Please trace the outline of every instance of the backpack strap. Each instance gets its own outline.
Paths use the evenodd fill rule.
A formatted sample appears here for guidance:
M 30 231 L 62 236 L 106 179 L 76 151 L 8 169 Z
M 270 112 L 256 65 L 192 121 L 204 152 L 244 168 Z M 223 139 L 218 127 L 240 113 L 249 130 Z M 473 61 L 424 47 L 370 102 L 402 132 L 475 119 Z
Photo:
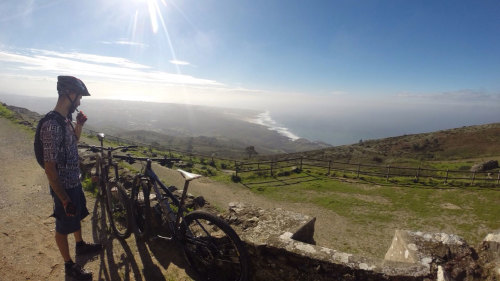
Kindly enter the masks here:
M 50 119 L 54 119 L 62 128 L 62 141 L 59 150 L 60 150 L 65 147 L 66 139 L 66 119 L 59 113 L 55 111 L 51 111 L 45 115 L 39 122 L 37 128 L 35 136 L 35 152 L 38 162 L 42 168 L 44 167 L 43 152 L 43 148 L 41 142 L 41 128 L 43 124 Z M 64 157 L 64 162 L 66 162 L 66 153 L 65 149 L 63 149 Z M 36 151 L 40 149 L 42 151 Z
M 50 114 L 51 113 L 53 117 L 50 117 L 54 119 L 55 119 L 62 128 L 62 141 L 60 147 L 60 151 L 62 147 L 63 148 L 64 158 L 64 162 L 66 162 L 66 150 L 64 149 L 66 142 L 66 118 L 62 116 L 59 112 L 55 111 L 52 111 L 48 113 Z

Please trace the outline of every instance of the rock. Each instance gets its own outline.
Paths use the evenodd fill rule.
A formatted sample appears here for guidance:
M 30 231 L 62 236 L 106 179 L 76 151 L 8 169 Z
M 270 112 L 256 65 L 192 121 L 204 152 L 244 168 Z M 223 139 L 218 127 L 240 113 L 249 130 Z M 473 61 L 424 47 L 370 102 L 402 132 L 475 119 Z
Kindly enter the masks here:
M 471 247 L 460 237 L 456 235 L 443 233 L 431 233 L 415 232 L 400 230 L 396 230 L 392 243 L 385 256 L 385 261 L 396 262 L 400 262 L 424 265 L 433 271 L 436 265 L 442 266 L 442 280 L 474 280 L 480 275 L 480 271 L 478 257 L 476 251 Z
M 490 170 L 494 169 L 499 168 L 499 164 L 497 160 L 490 160 L 479 164 L 473 165 L 470 170 L 470 171 L 475 172 L 481 172 Z
M 266 210 L 252 206 L 246 206 L 244 203 L 232 202 L 229 205 L 229 214 L 226 216 L 228 221 L 238 222 L 238 227 L 243 230 L 252 228 L 251 234 L 253 240 L 265 243 L 268 237 L 272 235 L 279 236 L 287 232 L 292 233 L 291 238 L 306 243 L 315 244 L 314 237 L 314 226 L 316 219 L 305 215 L 280 209 Z
M 483 265 L 483 271 L 482 280 L 500 280 L 500 230 L 497 230 L 496 232 L 488 234 L 483 240 L 479 248 L 479 256 L 481 261 Z
M 203 207 L 206 203 L 206 202 L 203 196 L 199 196 L 195 198 L 194 197 L 193 202 L 195 206 L 195 210 L 196 209 Z

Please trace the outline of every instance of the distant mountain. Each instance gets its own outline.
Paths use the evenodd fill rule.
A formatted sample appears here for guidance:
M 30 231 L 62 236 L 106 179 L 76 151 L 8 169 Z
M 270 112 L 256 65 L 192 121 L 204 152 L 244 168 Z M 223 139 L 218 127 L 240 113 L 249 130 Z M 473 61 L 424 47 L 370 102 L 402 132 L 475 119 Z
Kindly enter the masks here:
M 253 145 L 259 154 L 257 158 L 285 158 L 303 156 L 318 159 L 329 159 L 354 163 L 394 164 L 409 163 L 424 161 L 444 161 L 500 158 L 500 123 L 471 126 L 420 134 L 415 134 L 372 140 L 360 140 L 358 144 L 329 147 L 325 144 L 311 142 L 304 139 L 293 141 L 263 126 L 252 124 L 242 120 L 252 115 L 252 111 L 245 111 L 177 105 L 168 105 L 164 107 L 155 104 L 135 103 L 136 107 L 133 111 L 116 103 L 100 103 L 114 108 L 100 114 L 89 109 L 89 116 L 111 115 L 105 121 L 93 122 L 93 126 L 108 126 L 103 132 L 127 139 L 147 143 L 158 144 L 175 150 L 188 151 L 210 155 L 214 153 L 220 157 L 228 156 L 238 158 L 245 158 L 245 147 Z M 230 132 L 228 136 L 220 135 L 204 136 L 185 133 L 173 126 L 167 129 L 173 130 L 171 135 L 165 133 L 165 129 L 160 129 L 150 124 L 167 124 L 180 117 L 179 111 L 183 106 L 191 111 L 188 118 L 198 124 L 211 123 L 206 120 L 198 120 L 203 116 L 207 119 L 217 120 L 221 126 L 212 125 L 215 132 Z M 24 123 L 35 124 L 41 115 L 21 107 L 9 106 Z M 159 122 L 160 118 L 169 118 L 167 113 L 147 113 L 148 108 L 158 111 L 166 108 L 170 114 L 179 115 Z M 118 116 L 127 116 L 120 126 Z M 187 130 L 197 127 L 186 125 Z M 144 119 L 133 119 L 134 115 Z M 144 128 L 140 128 L 142 123 Z
M 277 155 L 272 157 L 288 157 L 300 155 L 317 159 L 332 159 L 336 161 L 342 161 L 354 163 L 366 163 L 383 164 L 404 163 L 424 161 L 447 161 L 482 158 L 487 159 L 494 157 L 500 158 L 500 123 L 492 123 L 483 125 L 469 126 L 458 128 L 427 133 L 416 134 L 393 137 L 374 140 L 361 140 L 356 144 L 339 146 L 293 154 Z
M 253 146 L 259 154 L 289 153 L 329 147 L 329 145 L 321 142 L 314 142 L 304 139 L 293 140 L 272 130 L 265 126 L 248 122 L 261 112 L 257 111 L 176 104 L 126 101 L 110 100 L 94 100 L 88 99 L 83 101 L 80 109 L 88 116 L 87 127 L 91 129 L 127 139 L 138 140 L 145 143 L 150 143 L 154 142 L 173 149 L 208 154 L 216 153 L 220 156 L 244 156 L 246 147 Z M 1 96 L 2 100 L 7 100 L 7 103 L 28 108 L 39 113 L 45 113 L 52 109 L 56 102 L 55 98 L 46 98 L 11 96 Z

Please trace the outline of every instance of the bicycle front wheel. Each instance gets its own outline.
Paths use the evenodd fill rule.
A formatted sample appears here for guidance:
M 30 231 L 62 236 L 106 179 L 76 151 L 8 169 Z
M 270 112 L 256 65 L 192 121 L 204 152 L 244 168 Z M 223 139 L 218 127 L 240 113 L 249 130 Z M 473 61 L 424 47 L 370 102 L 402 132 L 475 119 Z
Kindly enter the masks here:
M 125 190 L 121 184 L 115 181 L 113 181 L 108 183 L 106 190 L 108 205 L 108 210 L 110 222 L 112 228 L 115 234 L 119 238 L 124 239 L 129 237 L 131 233 L 132 225 L 130 206 L 127 194 Z
M 141 176 L 137 176 L 134 180 L 134 184 L 132 189 L 131 202 L 132 220 L 133 218 L 135 236 L 140 240 L 147 240 L 150 230 L 151 221 L 151 217 L 150 198 L 149 198 L 151 187 L 150 182 L 141 178 Z
M 182 224 L 181 232 L 184 236 L 182 240 L 185 254 L 187 260 L 193 269 L 204 280 L 214 280 L 243 281 L 248 280 L 249 270 L 249 260 L 248 255 L 243 243 L 235 232 L 226 222 L 212 214 L 201 211 L 194 211 L 186 215 Z

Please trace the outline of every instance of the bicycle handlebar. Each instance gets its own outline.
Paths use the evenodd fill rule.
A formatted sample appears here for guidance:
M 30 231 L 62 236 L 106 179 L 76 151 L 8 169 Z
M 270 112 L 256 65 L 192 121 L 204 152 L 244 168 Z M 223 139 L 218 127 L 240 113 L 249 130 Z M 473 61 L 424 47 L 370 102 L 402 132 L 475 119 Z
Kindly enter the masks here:
M 78 147 L 81 148 L 86 148 L 93 152 L 97 152 L 101 150 L 110 151 L 121 150 L 124 152 L 125 152 L 130 149 L 139 147 L 136 145 L 125 146 L 109 147 L 103 147 L 91 145 L 81 144 L 79 144 Z
M 168 163 L 176 162 L 180 162 L 182 160 L 179 158 L 166 158 L 168 157 L 160 158 L 138 157 L 136 157 L 129 155 L 113 155 L 114 158 L 116 158 L 124 160 L 131 164 L 132 164 L 136 161 L 149 161 L 147 160 L 158 162 L 161 164 Z

